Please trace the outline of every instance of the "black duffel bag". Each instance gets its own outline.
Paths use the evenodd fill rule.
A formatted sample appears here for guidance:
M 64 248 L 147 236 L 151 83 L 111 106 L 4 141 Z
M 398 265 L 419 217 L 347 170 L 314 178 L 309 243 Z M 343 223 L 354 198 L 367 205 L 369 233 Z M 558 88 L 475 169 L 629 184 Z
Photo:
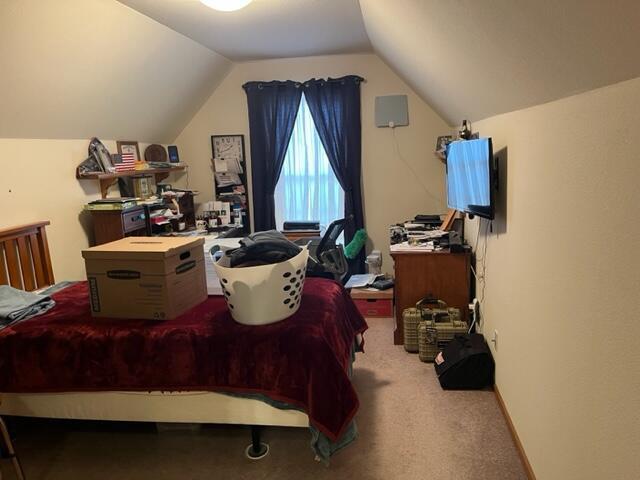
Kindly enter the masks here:
M 489 348 L 482 335 L 473 333 L 474 334 L 457 335 L 449 342 L 441 353 L 436 359 L 435 368 L 438 378 L 443 389 L 479 389 L 493 385 L 495 365 Z

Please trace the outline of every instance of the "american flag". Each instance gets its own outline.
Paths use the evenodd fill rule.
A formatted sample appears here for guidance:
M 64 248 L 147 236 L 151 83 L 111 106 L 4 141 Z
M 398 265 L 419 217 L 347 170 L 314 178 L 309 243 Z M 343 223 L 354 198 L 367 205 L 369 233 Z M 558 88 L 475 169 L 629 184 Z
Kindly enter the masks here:
M 120 157 L 121 157 L 121 161 L 115 165 L 116 172 L 123 171 L 135 170 L 135 158 L 133 153 L 122 153 Z

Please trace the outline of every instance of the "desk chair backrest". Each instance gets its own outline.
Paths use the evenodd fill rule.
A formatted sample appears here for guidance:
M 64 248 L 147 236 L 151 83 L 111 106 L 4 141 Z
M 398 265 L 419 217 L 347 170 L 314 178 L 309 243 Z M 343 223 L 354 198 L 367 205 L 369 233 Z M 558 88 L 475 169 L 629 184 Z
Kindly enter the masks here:
M 312 258 L 316 264 L 315 269 L 312 265 L 311 271 L 309 272 L 311 276 L 321 276 L 335 279 L 336 280 L 342 282 L 348 270 L 348 265 L 344 253 L 342 245 L 337 245 L 337 240 L 344 230 L 347 222 L 351 221 L 352 217 L 348 217 L 332 222 L 327 228 L 323 236 L 318 243 L 316 248 L 312 248 Z
M 336 248 L 336 242 L 338 238 L 343 232 L 349 218 L 344 218 L 332 222 L 327 228 L 318 245 L 316 252 L 316 257 L 327 250 Z
M 55 283 L 45 228 L 49 221 L 43 221 L 19 226 L 0 229 L 0 285 L 6 284 L 18 289 L 30 291 L 49 286 Z

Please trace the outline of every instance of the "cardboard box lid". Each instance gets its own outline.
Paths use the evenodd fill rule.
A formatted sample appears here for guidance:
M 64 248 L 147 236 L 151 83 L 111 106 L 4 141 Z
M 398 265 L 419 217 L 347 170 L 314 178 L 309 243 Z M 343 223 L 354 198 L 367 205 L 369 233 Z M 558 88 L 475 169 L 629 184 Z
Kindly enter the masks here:
M 125 238 L 83 250 L 81 255 L 86 259 L 114 259 L 133 258 L 141 260 L 155 260 L 164 259 L 193 248 L 198 247 L 203 248 L 204 242 L 204 237 L 125 237 Z

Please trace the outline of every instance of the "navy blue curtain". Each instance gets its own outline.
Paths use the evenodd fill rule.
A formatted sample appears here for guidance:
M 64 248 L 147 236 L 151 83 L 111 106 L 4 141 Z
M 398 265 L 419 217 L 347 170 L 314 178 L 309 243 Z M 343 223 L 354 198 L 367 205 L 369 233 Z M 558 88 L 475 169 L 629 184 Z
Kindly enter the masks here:
M 313 79 L 303 83 L 305 97 L 318 132 L 334 172 L 345 194 L 345 217 L 353 216 L 353 221 L 348 223 L 345 229 L 345 243 L 350 242 L 356 231 L 364 226 L 361 181 L 361 108 L 360 85 L 364 78 L 357 76 L 347 76 L 336 79 L 320 80 Z M 360 273 L 364 271 L 364 248 L 351 266 L 351 273 Z
M 274 192 L 280 175 L 295 122 L 302 94 L 301 84 L 292 81 L 248 82 L 243 87 L 247 95 L 250 132 L 252 179 L 252 190 L 254 213 L 254 230 L 259 231 L 275 229 L 275 215 Z

